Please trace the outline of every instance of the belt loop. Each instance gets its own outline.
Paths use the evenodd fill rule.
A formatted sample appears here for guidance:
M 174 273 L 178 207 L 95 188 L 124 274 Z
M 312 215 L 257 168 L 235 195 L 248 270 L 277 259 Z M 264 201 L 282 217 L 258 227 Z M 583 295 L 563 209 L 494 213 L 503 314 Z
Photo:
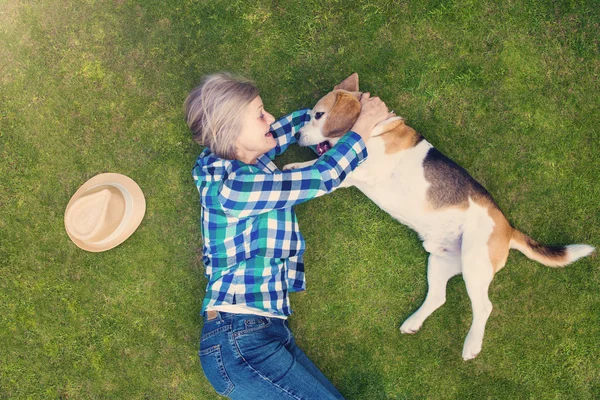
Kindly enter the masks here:
M 206 312 L 207 317 L 207 321 L 210 321 L 216 319 L 218 316 L 218 311 L 214 310 L 210 310 Z

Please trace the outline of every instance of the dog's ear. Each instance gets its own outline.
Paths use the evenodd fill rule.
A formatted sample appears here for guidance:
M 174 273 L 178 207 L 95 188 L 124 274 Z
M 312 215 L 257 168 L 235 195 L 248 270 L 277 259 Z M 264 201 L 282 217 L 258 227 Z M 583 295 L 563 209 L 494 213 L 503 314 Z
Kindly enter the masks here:
M 334 87 L 334 90 L 340 89 L 352 92 L 356 92 L 359 91 L 359 78 L 357 73 L 354 73 L 348 77 Z
M 342 92 L 338 92 L 334 105 L 327 115 L 327 119 L 323 128 L 323 135 L 329 137 L 338 137 L 344 134 L 350 130 L 358 118 L 361 108 L 360 101 L 352 94 Z

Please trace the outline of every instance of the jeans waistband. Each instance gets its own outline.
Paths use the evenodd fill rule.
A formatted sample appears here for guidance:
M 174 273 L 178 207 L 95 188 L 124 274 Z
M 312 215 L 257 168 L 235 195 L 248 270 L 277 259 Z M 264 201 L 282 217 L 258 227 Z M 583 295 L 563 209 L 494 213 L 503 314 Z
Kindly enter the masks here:
M 236 313 L 232 313 L 216 310 L 210 310 L 205 312 L 204 317 L 206 322 L 218 321 L 233 320 L 231 319 L 242 318 L 263 317 L 269 319 L 271 318 L 276 319 L 280 319 L 278 318 L 270 317 L 257 314 Z

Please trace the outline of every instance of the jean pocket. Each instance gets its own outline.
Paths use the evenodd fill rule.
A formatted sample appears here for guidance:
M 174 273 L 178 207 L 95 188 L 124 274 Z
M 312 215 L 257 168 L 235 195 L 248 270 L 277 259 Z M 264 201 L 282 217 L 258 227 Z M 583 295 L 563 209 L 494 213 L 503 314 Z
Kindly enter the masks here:
M 254 332 L 267 328 L 271 326 L 271 321 L 269 318 L 261 316 L 254 316 L 244 319 L 244 330 L 236 332 L 236 335 L 242 335 Z
M 225 369 L 221 354 L 220 345 L 216 345 L 202 350 L 199 353 L 201 365 L 206 377 L 217 393 L 226 396 L 233 390 L 234 386 L 229 377 Z
M 233 337 L 238 354 L 243 358 L 252 366 L 257 359 L 261 359 L 275 351 L 281 346 L 281 337 L 278 327 L 280 326 L 272 321 L 272 319 L 260 316 L 252 316 L 244 320 L 243 330 L 234 332 Z

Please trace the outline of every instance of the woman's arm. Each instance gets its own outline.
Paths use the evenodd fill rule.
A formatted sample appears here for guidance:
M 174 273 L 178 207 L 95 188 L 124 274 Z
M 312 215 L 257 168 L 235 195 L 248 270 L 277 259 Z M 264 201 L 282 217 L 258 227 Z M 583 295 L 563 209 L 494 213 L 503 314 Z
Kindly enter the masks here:
M 219 203 L 226 214 L 239 218 L 244 218 L 277 209 L 284 209 L 330 192 L 338 186 L 348 174 L 358 166 L 367 156 L 365 144 L 359 135 L 353 132 L 349 132 L 331 149 L 314 164 L 300 169 L 281 171 L 272 174 L 266 173 L 251 165 L 246 165 L 230 174 L 224 182 L 219 191 Z
M 284 117 L 283 117 L 271 124 L 271 131 L 277 142 L 277 146 L 266 154 L 271 159 L 285 151 L 289 145 L 296 142 L 295 134 L 310 120 L 310 111 L 312 110 L 307 108 L 296 111 Z

